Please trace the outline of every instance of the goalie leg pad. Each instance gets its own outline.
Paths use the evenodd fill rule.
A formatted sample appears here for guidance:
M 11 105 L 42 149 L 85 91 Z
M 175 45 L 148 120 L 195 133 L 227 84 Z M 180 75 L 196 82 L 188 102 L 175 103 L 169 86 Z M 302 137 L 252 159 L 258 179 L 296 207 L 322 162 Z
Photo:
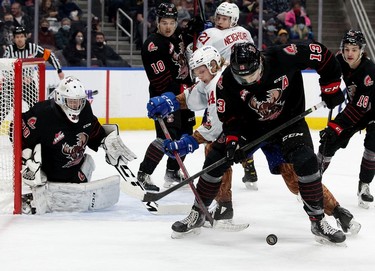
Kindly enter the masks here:
M 55 183 L 49 182 L 48 187 L 47 196 L 48 206 L 51 212 L 75 212 L 94 211 L 110 207 L 117 203 L 119 199 L 120 189 L 120 177 L 116 175 L 107 178 L 85 183 L 78 184 L 76 183 Z
M 40 185 L 45 185 L 47 180 L 46 181 L 45 175 L 41 174 L 41 170 L 40 170 L 42 162 L 41 159 L 41 145 L 37 144 L 34 148 L 33 150 L 27 148 L 22 151 L 22 179 L 23 183 L 31 187 L 42 186 Z

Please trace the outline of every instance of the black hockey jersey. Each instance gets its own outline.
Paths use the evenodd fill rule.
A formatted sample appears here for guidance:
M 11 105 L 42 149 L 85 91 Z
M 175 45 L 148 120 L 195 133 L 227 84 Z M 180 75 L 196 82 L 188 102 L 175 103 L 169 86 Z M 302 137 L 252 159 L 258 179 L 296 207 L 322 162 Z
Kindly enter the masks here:
M 237 83 L 233 76 L 229 66 L 223 73 L 217 84 L 217 107 L 218 115 L 223 124 L 224 133 L 228 135 L 237 135 L 244 134 L 248 135 L 248 139 L 254 139 L 279 126 L 305 110 L 305 96 L 301 71 L 308 68 L 315 69 L 320 76 L 319 81 L 321 85 L 326 85 L 333 82 L 340 82 L 341 72 L 339 64 L 335 57 L 324 45 L 317 43 L 311 43 L 309 44 L 292 44 L 270 48 L 263 53 L 263 74 L 259 82 L 249 86 L 243 86 Z M 318 88 L 315 93 L 319 95 L 320 91 Z
M 23 124 L 22 138 L 23 148 L 34 148 L 36 144 L 41 143 L 42 148 L 42 170 L 46 173 L 48 181 L 63 182 L 76 182 L 83 159 L 86 147 L 87 146 L 97 152 L 102 140 L 106 135 L 98 120 L 93 114 L 90 103 L 87 102 L 84 108 L 80 114 L 78 123 L 74 123 L 70 122 L 62 110 L 52 99 L 37 103 L 28 111 L 22 114 Z
M 341 66 L 344 81 L 347 87 L 348 99 L 349 102 L 341 113 L 338 114 L 333 122 L 337 123 L 340 127 L 344 129 L 356 126 L 360 129 L 363 129 L 370 121 L 375 120 L 375 115 L 373 106 L 375 87 L 374 83 L 375 77 L 375 65 L 371 60 L 366 57 L 362 57 L 361 62 L 356 69 L 351 69 L 349 65 L 344 60 L 342 54 L 337 54 L 337 58 Z
M 185 56 L 185 47 L 181 37 L 181 35 L 173 35 L 169 38 L 157 33 L 155 33 L 150 35 L 144 43 L 142 49 L 142 59 L 145 70 L 150 83 L 149 87 L 150 97 L 159 96 L 165 92 L 172 92 L 176 95 L 180 94 L 181 84 L 190 84 L 189 70 Z

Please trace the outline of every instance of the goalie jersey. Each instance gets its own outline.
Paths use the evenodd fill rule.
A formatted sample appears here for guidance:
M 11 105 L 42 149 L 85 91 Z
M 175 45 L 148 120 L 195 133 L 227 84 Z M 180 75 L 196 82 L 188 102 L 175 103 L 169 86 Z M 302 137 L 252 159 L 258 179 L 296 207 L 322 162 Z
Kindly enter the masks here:
M 39 142 L 42 147 L 42 169 L 47 176 L 48 181 L 53 182 L 80 182 L 85 178 L 80 175 L 80 168 L 84 160 L 84 154 L 87 146 L 96 152 L 101 143 L 102 139 L 106 136 L 105 131 L 92 111 L 91 105 L 87 102 L 84 107 L 79 116 L 79 121 L 75 123 L 70 122 L 62 110 L 52 99 L 37 103 L 28 111 L 22 114 L 22 149 L 28 148 L 33 149 Z

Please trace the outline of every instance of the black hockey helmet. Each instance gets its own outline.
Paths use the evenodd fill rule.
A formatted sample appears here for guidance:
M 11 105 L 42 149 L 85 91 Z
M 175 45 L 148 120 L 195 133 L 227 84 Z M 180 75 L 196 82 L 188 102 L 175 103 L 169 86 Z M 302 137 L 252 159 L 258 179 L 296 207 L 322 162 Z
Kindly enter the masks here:
M 362 32 L 358 30 L 349 30 L 344 36 L 342 39 L 340 46 L 341 52 L 344 48 L 344 45 L 347 44 L 355 45 L 359 46 L 360 50 L 363 52 L 364 49 L 366 45 L 366 41 L 364 36 Z
M 261 54 L 254 44 L 250 42 L 245 42 L 243 43 L 238 43 L 233 46 L 231 54 L 230 63 L 231 71 L 235 78 L 240 84 L 245 85 L 251 84 L 252 83 L 247 83 L 241 77 L 253 74 L 255 72 L 262 66 L 261 59 Z
M 171 18 L 176 20 L 177 22 L 177 16 L 178 14 L 177 9 L 175 5 L 171 3 L 161 3 L 158 7 L 156 13 L 158 20 L 159 20 L 162 18 Z
M 17 35 L 18 34 L 24 34 L 26 37 L 26 31 L 24 27 L 20 26 L 16 27 L 15 27 L 13 31 L 13 36 Z

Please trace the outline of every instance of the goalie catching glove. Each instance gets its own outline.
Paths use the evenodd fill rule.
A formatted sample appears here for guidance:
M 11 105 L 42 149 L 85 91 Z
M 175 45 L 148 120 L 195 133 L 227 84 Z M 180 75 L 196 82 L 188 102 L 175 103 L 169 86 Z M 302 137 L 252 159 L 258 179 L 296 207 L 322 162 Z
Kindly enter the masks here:
M 43 185 L 46 183 L 46 179 L 44 175 L 45 174 L 41 174 L 41 145 L 37 144 L 32 151 L 30 148 L 23 149 L 22 154 L 22 182 L 31 187 L 34 187 Z
M 150 99 L 147 105 L 148 117 L 156 120 L 160 116 L 164 118 L 165 117 L 170 113 L 179 110 L 180 106 L 178 101 L 177 100 L 175 95 L 171 92 L 167 92 L 159 96 L 157 96 Z
M 175 159 L 175 152 L 176 152 L 181 156 L 185 156 L 186 154 L 194 152 L 195 150 L 199 148 L 199 144 L 198 143 L 194 137 L 186 134 L 182 135 L 181 139 L 176 141 L 169 139 L 164 140 L 163 145 L 165 154 L 174 159 Z

